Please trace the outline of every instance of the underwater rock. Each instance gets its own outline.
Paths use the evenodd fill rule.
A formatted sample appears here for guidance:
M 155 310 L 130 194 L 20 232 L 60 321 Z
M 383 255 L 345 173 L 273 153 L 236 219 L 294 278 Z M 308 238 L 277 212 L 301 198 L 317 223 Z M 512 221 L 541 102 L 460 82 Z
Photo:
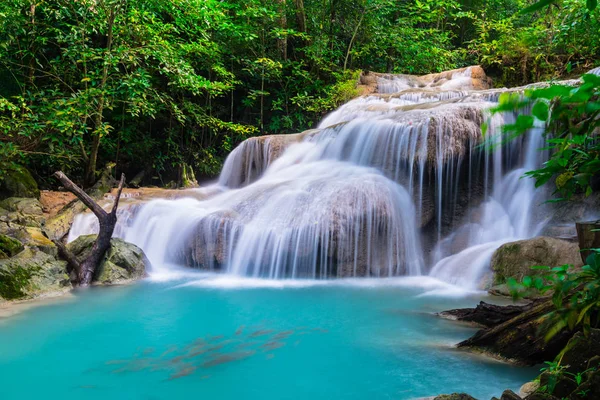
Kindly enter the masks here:
M 507 243 L 498 248 L 494 254 L 491 263 L 492 269 L 495 275 L 494 279 L 496 284 L 502 284 L 509 278 L 520 280 L 525 276 L 546 273 L 542 270 L 531 269 L 532 266 L 548 266 L 552 267 L 570 264 L 576 267 L 581 267 L 582 263 L 579 251 L 579 246 L 574 243 L 558 239 L 547 237 L 536 237 L 536 238 Z
M 11 169 L 4 171 L 4 175 L 0 183 L 0 199 L 11 198 L 9 197 L 30 198 L 40 199 L 40 192 L 36 182 L 29 171 L 23 167 L 16 169 Z
M 146 276 L 146 270 L 150 265 L 148 260 L 140 248 L 132 244 L 117 238 L 112 238 L 110 247 L 105 256 L 103 261 L 96 270 L 93 280 L 93 284 L 119 284 L 142 278 Z M 96 235 L 85 235 L 78 238 L 67 245 L 68 249 L 80 260 L 85 259 L 89 254 L 96 239 Z

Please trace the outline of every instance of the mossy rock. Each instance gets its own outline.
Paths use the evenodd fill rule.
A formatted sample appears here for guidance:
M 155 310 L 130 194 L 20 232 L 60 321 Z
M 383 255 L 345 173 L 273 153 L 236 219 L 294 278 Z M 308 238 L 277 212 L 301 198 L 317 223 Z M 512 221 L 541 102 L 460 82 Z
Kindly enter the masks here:
M 69 204 L 58 213 L 46 221 L 44 225 L 44 230 L 50 239 L 60 240 L 67 235 L 77 214 L 85 212 L 87 208 L 82 202 L 78 201 Z
M 543 273 L 545 271 L 532 269 L 533 266 L 548 266 L 552 267 L 570 264 L 576 267 L 582 266 L 578 244 L 549 237 L 536 237 L 536 238 L 507 243 L 498 248 L 492 258 L 491 264 L 494 275 L 494 284 L 498 285 L 505 283 L 508 278 L 512 278 L 520 280 L 525 276 Z
M 142 250 L 138 247 L 132 244 L 126 242 L 118 238 L 111 238 L 111 246 L 107 252 L 103 261 L 94 274 L 93 283 L 98 284 L 118 284 L 142 278 L 146 275 L 146 270 L 150 264 Z M 81 260 L 88 256 L 96 239 L 97 235 L 84 235 L 69 243 L 68 247 L 71 252 Z
M 42 205 L 39 200 L 32 198 L 20 198 L 12 197 L 0 201 L 0 222 L 4 222 L 14 224 L 31 227 L 42 227 L 45 221 Z
M 24 249 L 23 244 L 19 241 L 6 235 L 0 234 L 0 259 L 13 257 Z
M 27 247 L 15 256 L 4 260 L 0 260 L 0 297 L 7 300 L 24 299 L 38 297 L 49 293 L 66 291 L 72 287 L 66 269 L 66 263 L 58 260 L 54 257 L 38 249 Z
M 465 393 L 454 393 L 452 394 L 443 394 L 436 397 L 432 400 L 478 400 L 473 397 Z
M 12 197 L 31 198 L 40 199 L 40 192 L 36 182 L 29 171 L 24 168 L 19 168 L 17 169 L 11 169 L 4 172 L 4 176 L 0 182 L 0 199 Z

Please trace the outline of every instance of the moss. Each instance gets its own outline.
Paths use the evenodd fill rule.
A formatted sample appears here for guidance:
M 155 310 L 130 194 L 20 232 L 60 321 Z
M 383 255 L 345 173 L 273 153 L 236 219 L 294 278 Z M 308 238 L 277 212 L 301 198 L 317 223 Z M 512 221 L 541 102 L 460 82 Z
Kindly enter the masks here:
M 11 257 L 21 252 L 24 248 L 21 242 L 8 236 L 0 234 L 0 258 L 6 258 Z M 1 256 L 4 255 L 4 257 Z
M 20 167 L 6 171 L 0 184 L 0 198 L 16 197 L 27 198 L 35 198 L 39 199 L 40 195 L 40 192 L 36 182 L 29 171 L 24 168 Z
M 17 267 L 8 271 L 4 270 L 0 270 L 0 297 L 1 297 L 7 300 L 12 300 L 22 298 L 26 296 L 24 289 L 29 283 L 32 276 L 32 271 L 21 267 Z

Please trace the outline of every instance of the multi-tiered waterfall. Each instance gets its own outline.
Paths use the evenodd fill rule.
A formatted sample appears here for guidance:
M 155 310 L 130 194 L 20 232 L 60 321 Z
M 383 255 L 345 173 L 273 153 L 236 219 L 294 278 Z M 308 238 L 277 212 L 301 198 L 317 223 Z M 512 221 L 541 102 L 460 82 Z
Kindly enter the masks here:
M 501 142 L 501 125 L 514 120 L 514 114 L 491 115 L 489 111 L 502 91 L 486 89 L 487 81 L 480 68 L 474 67 L 448 73 L 421 77 L 370 74 L 372 94 L 352 100 L 324 118 L 316 129 L 298 134 L 266 136 L 248 139 L 237 147 L 227 159 L 218 182 L 201 193 L 207 193 L 201 201 L 198 191 L 189 197 L 172 200 L 160 199 L 122 209 L 116 234 L 142 247 L 155 266 L 174 263 L 248 276 L 272 278 L 317 278 L 357 276 L 383 276 L 428 274 L 470 287 L 477 286 L 485 273 L 494 249 L 505 242 L 533 236 L 544 221 L 534 218 L 533 207 L 540 203 L 530 179 L 520 179 L 525 171 L 536 167 L 543 157 L 541 131 L 535 129 L 525 137 L 506 143 Z M 69 239 L 94 230 L 93 216 L 78 216 Z M 483 142 L 496 142 L 491 151 Z

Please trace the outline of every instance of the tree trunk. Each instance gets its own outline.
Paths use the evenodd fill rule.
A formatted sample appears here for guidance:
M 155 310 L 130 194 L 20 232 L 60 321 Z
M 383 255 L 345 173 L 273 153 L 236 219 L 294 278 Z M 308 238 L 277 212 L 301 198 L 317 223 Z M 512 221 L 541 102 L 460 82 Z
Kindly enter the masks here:
M 298 27 L 298 31 L 304 33 L 308 32 L 307 31 L 306 21 L 306 17 L 303 0 L 295 0 L 296 8 L 296 15 Z
M 100 93 L 94 119 L 94 130 L 95 128 L 86 174 L 86 182 L 89 186 L 94 183 L 95 179 L 97 159 L 102 131 L 103 115 L 106 100 L 104 92 L 108 78 L 109 63 L 108 58 L 111 52 L 113 41 L 114 24 L 116 17 L 115 9 L 118 5 L 114 5 L 111 9 L 108 23 L 107 44 L 104 59 L 104 63 L 101 81 L 98 88 Z
M 99 233 L 89 256 L 81 262 L 72 254 L 68 250 L 62 243 L 56 241 L 60 253 L 67 261 L 70 269 L 75 269 L 77 276 L 77 283 L 81 286 L 88 286 L 92 281 L 96 269 L 100 264 L 110 246 L 110 242 L 117 220 L 116 214 L 121 194 L 125 180 L 125 175 L 122 174 L 113 206 L 111 211 L 108 213 L 86 193 L 79 187 L 72 182 L 64 173 L 59 171 L 53 174 L 62 184 L 65 188 L 74 194 L 95 214 L 99 221 Z
M 279 8 L 278 12 L 279 12 L 278 24 L 280 29 L 285 30 L 287 29 L 287 20 L 286 13 L 285 0 L 277 0 Z M 283 60 L 287 60 L 287 33 L 281 38 L 277 38 L 277 46 L 280 52 L 280 54 Z

